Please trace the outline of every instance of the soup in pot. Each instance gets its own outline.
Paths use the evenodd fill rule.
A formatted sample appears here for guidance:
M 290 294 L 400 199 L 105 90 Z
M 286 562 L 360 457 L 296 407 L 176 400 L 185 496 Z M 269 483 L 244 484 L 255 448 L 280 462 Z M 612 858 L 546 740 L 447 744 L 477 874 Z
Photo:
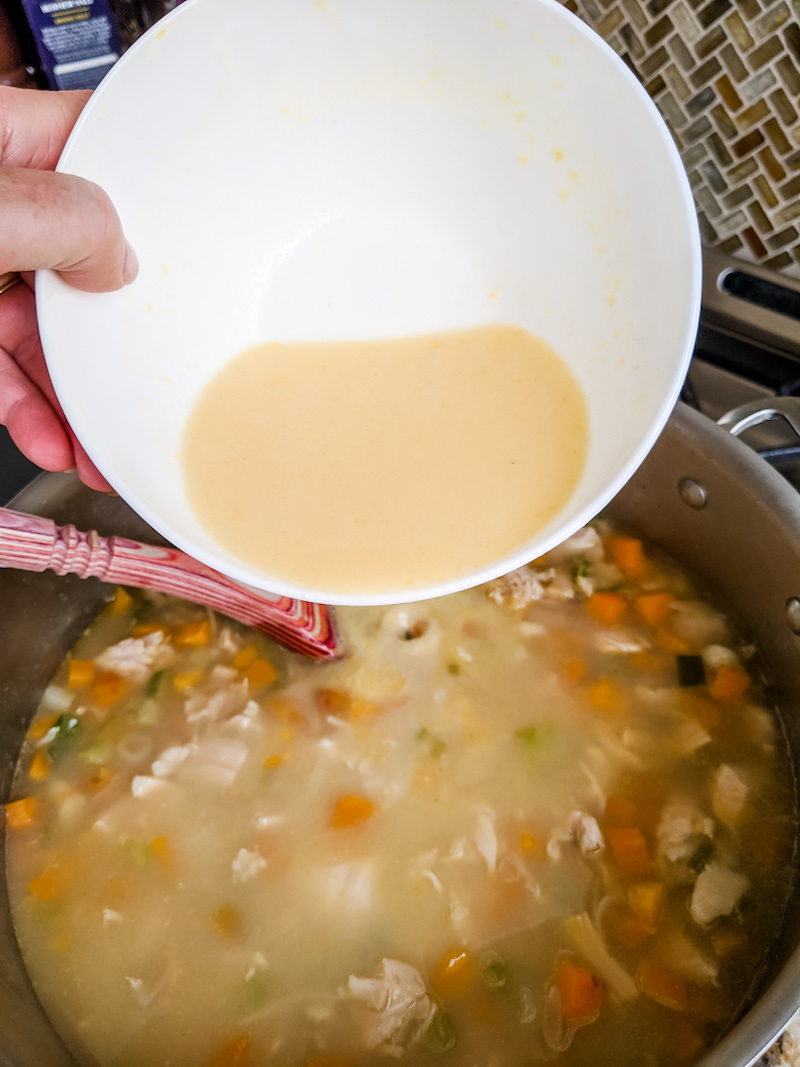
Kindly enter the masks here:
M 401 1061 L 410 1065 L 675 1065 L 694 1063 L 731 1022 L 768 955 L 788 897 L 796 825 L 793 787 L 784 739 L 765 701 L 752 647 L 688 574 L 652 547 L 599 521 L 542 559 L 486 586 L 414 606 L 338 610 L 348 656 L 338 663 L 312 663 L 227 620 L 166 596 L 120 590 L 54 677 L 28 735 L 7 816 L 7 866 L 14 919 L 23 955 L 43 1006 L 80 1063 L 123 1067 L 253 1065 L 344 1067 Z

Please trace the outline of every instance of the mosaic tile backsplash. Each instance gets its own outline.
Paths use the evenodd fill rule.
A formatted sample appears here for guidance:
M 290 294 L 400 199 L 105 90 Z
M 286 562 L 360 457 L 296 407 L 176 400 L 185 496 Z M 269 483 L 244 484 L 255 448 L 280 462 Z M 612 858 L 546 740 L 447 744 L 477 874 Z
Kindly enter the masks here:
M 692 186 L 704 243 L 800 279 L 800 0 L 783 0 L 762 4 L 761 0 L 565 0 L 565 5 L 595 29 L 634 71 L 658 106 L 679 149 Z

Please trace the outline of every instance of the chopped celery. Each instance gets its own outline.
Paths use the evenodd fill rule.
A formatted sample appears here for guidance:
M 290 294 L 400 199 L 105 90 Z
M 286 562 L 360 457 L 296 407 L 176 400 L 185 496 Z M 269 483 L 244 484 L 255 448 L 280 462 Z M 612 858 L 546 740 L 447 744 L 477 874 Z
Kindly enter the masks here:
M 481 978 L 484 984 L 491 989 L 501 989 L 505 987 L 508 979 L 507 967 L 502 957 L 494 951 L 486 951 L 481 957 Z
M 270 999 L 271 991 L 267 982 L 256 974 L 252 977 L 244 981 L 244 1001 L 246 1009 L 250 1011 L 255 1011 L 261 1008 Z
M 586 577 L 591 573 L 592 569 L 591 562 L 587 559 L 582 559 L 573 565 L 571 575 L 573 582 L 579 578 Z
M 146 698 L 154 699 L 158 697 L 163 687 L 166 682 L 169 671 L 165 668 L 154 673 L 148 681 L 145 690 L 145 694 Z
M 425 727 L 421 727 L 416 736 L 417 740 L 427 746 L 430 757 L 434 759 L 439 759 L 447 749 L 447 744 Z
M 148 865 L 153 855 L 153 851 L 149 843 L 133 839 L 129 839 L 125 841 L 125 849 L 135 866 L 140 867 L 144 867 Z
M 138 708 L 137 717 L 140 724 L 147 725 L 154 725 L 160 720 L 160 709 L 159 705 L 155 699 L 145 699 Z
M 47 752 L 55 763 L 65 754 L 70 744 L 78 739 L 82 732 L 82 724 L 76 716 L 68 714 L 62 714 L 57 719 L 53 728 L 56 732 Z
M 524 727 L 517 729 L 515 735 L 517 740 L 521 746 L 530 751 L 536 751 L 547 745 L 553 738 L 554 731 L 554 727 L 552 723 L 544 723 L 539 725 Z
M 100 741 L 96 741 L 81 752 L 79 757 L 90 764 L 99 765 L 103 765 L 107 763 L 113 753 L 113 745 L 108 742 Z
M 423 1036 L 423 1042 L 430 1051 L 439 1054 L 446 1052 L 452 1049 L 457 1041 L 454 1027 L 449 1015 L 437 1007 Z

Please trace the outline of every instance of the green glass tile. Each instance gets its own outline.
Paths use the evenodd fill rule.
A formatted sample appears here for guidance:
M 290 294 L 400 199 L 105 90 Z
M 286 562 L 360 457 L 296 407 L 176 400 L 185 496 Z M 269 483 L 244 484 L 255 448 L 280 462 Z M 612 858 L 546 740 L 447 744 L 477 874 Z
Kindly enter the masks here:
M 742 236 L 746 242 L 754 256 L 760 259 L 768 254 L 766 247 L 756 232 L 752 227 L 746 227 L 742 232 Z
M 772 59 L 783 51 L 780 39 L 777 36 L 769 39 L 748 54 L 746 58 L 748 64 L 752 70 L 759 70 Z
M 717 234 L 713 226 L 706 216 L 703 211 L 698 211 L 698 223 L 701 236 L 706 243 L 711 244 L 717 242 Z
M 758 172 L 758 165 L 755 158 L 751 157 L 728 169 L 726 174 L 730 184 L 737 184 L 747 180 Z
M 641 63 L 641 75 L 645 78 L 651 78 L 669 61 L 669 55 L 663 45 Z
M 765 261 L 762 266 L 775 271 L 781 271 L 792 265 L 792 257 L 787 251 Z
M 645 49 L 633 28 L 630 24 L 626 23 L 620 26 L 619 33 L 633 59 L 639 59 L 645 55 Z
M 764 137 L 760 130 L 753 130 L 730 147 L 734 157 L 739 158 L 749 154 L 764 142 Z
M 698 59 L 704 59 L 727 41 L 727 35 L 724 28 L 718 24 L 693 45 L 694 52 Z
M 715 78 L 722 70 L 719 60 L 715 57 L 712 57 L 690 74 L 689 79 L 690 83 L 697 89 L 704 87 L 706 83 Z
M 712 191 L 718 194 L 724 194 L 728 187 L 726 182 L 716 165 L 712 160 L 709 159 L 700 164 L 699 171 Z
M 788 180 L 784 185 L 779 187 L 778 192 L 781 197 L 785 200 L 792 200 L 800 196 L 800 174 Z
M 710 112 L 722 136 L 727 140 L 733 139 L 737 134 L 737 129 L 721 103 L 713 107 Z
M 775 222 L 779 225 L 784 225 L 800 218 L 800 200 L 795 200 L 793 203 L 789 204 L 775 212 Z
M 727 44 L 720 50 L 720 56 L 731 77 L 736 83 L 741 82 L 748 76 L 748 72 L 735 48 L 731 44 Z
M 763 128 L 777 152 L 782 155 L 787 153 L 791 150 L 791 145 L 778 121 L 774 118 L 770 118 L 763 123 Z
M 732 158 L 719 134 L 715 132 L 711 132 L 706 139 L 706 144 L 709 152 L 713 155 L 719 166 L 725 168 L 731 165 Z
M 775 156 L 770 146 L 766 145 L 758 154 L 763 167 L 769 177 L 776 184 L 782 181 L 786 178 L 786 172 L 782 164 Z
M 744 185 L 721 197 L 721 204 L 728 211 L 745 203 L 753 198 L 753 189 L 748 185 Z
M 770 102 L 773 108 L 785 126 L 791 126 L 796 121 L 798 116 L 795 108 L 783 90 L 779 88 L 770 95 Z
M 739 12 L 733 11 L 725 20 L 725 24 L 735 43 L 741 51 L 747 51 L 754 46 L 755 42 Z
M 683 138 L 687 144 L 691 144 L 711 131 L 711 124 L 707 116 L 702 116 L 694 122 L 683 131 Z
M 679 33 L 684 41 L 691 43 L 699 36 L 700 32 L 695 16 L 681 0 L 678 0 L 671 9 L 671 15 Z
M 684 152 L 682 156 L 682 162 L 687 171 L 697 166 L 707 155 L 705 146 L 702 142 L 693 146 Z
M 719 248 L 725 255 L 733 255 L 743 247 L 743 243 L 740 237 L 735 235 L 720 243 Z
M 779 202 L 769 182 L 765 176 L 761 174 L 757 174 L 753 180 L 753 184 L 757 192 L 760 202 L 765 205 L 771 210 L 778 206 Z M 746 162 L 752 162 L 752 159 Z
M 758 201 L 754 201 L 748 205 L 747 210 L 755 226 L 760 233 L 766 234 L 772 231 L 773 227 L 767 215 Z
M 702 28 L 707 29 L 720 19 L 725 14 L 731 9 L 732 5 L 731 0 L 710 0 L 711 1 L 698 10 L 696 16 L 698 22 Z
M 761 99 L 745 110 L 739 113 L 736 117 L 736 122 L 740 129 L 747 130 L 758 124 L 770 114 L 769 108 L 765 100 Z
M 798 231 L 796 227 L 790 226 L 768 238 L 766 244 L 771 251 L 777 251 L 794 241 L 798 236 Z
M 667 88 L 663 77 L 659 74 L 653 79 L 645 84 L 645 89 L 651 98 L 655 98 Z
M 672 90 L 678 100 L 685 100 L 690 96 L 691 92 L 690 88 L 680 72 L 674 64 L 670 63 L 665 68 L 663 72 L 663 77 Z
M 622 0 L 622 5 L 628 17 L 633 25 L 640 31 L 644 30 L 648 24 L 648 19 L 640 3 L 636 0 Z
M 616 8 L 608 13 L 595 27 L 596 30 L 606 41 L 616 29 L 621 25 L 624 20 L 623 12 Z
M 763 14 L 754 20 L 752 29 L 757 39 L 762 39 L 775 32 L 791 18 L 791 12 L 786 2 L 782 1 L 775 5 Z
M 800 73 L 788 55 L 784 55 L 776 62 L 775 67 L 782 81 L 789 93 L 793 96 L 800 96 Z
M 747 80 L 738 87 L 739 93 L 744 103 L 748 105 L 753 103 L 764 95 L 776 85 L 777 81 L 771 69 L 767 68 Z
M 794 22 L 785 28 L 783 34 L 783 38 L 787 48 L 794 59 L 796 63 L 800 64 L 800 24 Z
M 655 23 L 644 35 L 645 42 L 649 48 L 653 48 L 661 42 L 670 34 L 673 29 L 673 23 L 669 15 L 665 15 Z
M 688 116 L 693 117 L 699 114 L 711 105 L 717 99 L 713 87 L 709 86 L 684 103 L 684 108 Z
M 685 44 L 677 34 L 669 39 L 668 44 L 669 48 L 679 67 L 684 71 L 689 71 L 696 65 L 693 57 Z

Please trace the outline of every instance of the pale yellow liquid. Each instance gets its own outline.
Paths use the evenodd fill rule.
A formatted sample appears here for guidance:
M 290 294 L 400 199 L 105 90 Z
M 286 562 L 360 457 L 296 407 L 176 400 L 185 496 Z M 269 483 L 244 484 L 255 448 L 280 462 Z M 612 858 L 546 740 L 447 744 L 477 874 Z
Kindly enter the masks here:
M 505 557 L 531 539 L 568 501 L 583 470 L 588 434 L 585 397 L 568 367 L 548 345 L 519 327 L 492 325 L 440 334 L 358 342 L 266 344 L 246 351 L 231 361 L 205 388 L 191 412 L 184 435 L 183 466 L 189 499 L 201 524 L 221 546 L 249 566 L 292 583 L 342 596 L 413 590 L 463 577 Z

